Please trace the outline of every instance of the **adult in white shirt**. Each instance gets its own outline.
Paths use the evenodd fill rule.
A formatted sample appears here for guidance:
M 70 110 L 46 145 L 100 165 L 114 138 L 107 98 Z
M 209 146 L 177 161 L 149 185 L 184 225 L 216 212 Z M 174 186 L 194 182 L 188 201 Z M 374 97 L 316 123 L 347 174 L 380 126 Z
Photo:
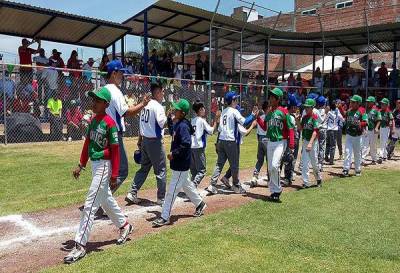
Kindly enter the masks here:
M 316 100 L 316 105 L 318 121 L 318 140 L 319 148 L 318 159 L 318 163 L 319 171 L 322 172 L 322 169 L 324 161 L 325 151 L 326 147 L 327 127 L 327 117 L 326 104 L 327 100 L 324 96 L 320 95 Z
M 47 68 L 46 68 L 42 71 L 40 76 L 44 83 L 46 84 L 45 101 L 46 102 L 57 93 L 58 85 L 58 71 L 56 70 L 57 62 L 50 59 L 49 63 L 51 67 Z
M 152 98 L 146 107 L 144 107 L 140 114 L 140 120 L 139 124 L 140 132 L 140 139 L 138 143 L 138 147 L 141 152 L 141 167 L 136 173 L 132 182 L 132 186 L 125 199 L 129 203 L 139 204 L 138 192 L 144 183 L 152 166 L 157 182 L 157 204 L 162 206 L 166 192 L 166 155 L 163 143 L 163 129 L 167 121 L 167 117 L 164 108 L 161 103 L 164 97 L 164 91 L 160 84 L 152 83 L 151 88 Z
M 344 119 L 340 112 L 337 108 L 335 102 L 330 103 L 330 110 L 327 115 L 327 138 L 325 154 L 325 161 L 329 162 L 329 166 L 334 164 L 334 160 L 336 145 L 336 140 L 339 128 L 339 126 L 340 122 L 344 122 Z

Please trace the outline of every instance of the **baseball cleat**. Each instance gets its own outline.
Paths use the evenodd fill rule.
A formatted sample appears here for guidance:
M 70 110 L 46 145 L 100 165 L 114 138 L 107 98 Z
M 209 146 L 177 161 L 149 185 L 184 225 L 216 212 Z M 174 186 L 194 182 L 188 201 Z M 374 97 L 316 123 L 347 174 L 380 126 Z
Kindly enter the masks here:
M 168 220 L 166 220 L 161 217 L 152 222 L 152 227 L 161 227 L 165 225 L 169 225 L 170 223 L 170 221 Z
M 211 185 L 205 189 L 207 191 L 212 194 L 218 194 L 218 190 L 217 189 L 214 185 Z
M 349 174 L 348 170 L 343 170 L 343 172 L 342 173 L 344 177 L 348 177 L 349 175 Z
M 267 201 L 272 202 L 280 203 L 281 202 L 280 199 L 280 193 L 272 193 L 271 195 L 267 197 Z
M 305 184 L 302 184 L 302 189 L 306 189 L 310 188 L 310 186 Z
M 203 215 L 204 213 L 204 211 L 207 207 L 206 203 L 203 200 L 196 208 L 194 215 L 195 217 L 199 217 Z
M 372 165 L 376 165 L 377 164 L 376 161 L 372 161 L 371 164 Z
M 126 241 L 128 237 L 132 232 L 133 230 L 133 226 L 130 224 L 129 223 L 126 227 L 122 228 L 120 228 L 120 235 L 118 239 L 116 244 L 119 245 L 124 244 Z
M 361 171 L 359 171 L 354 174 L 358 177 L 362 176 L 361 175 Z
M 322 180 L 317 180 L 317 187 L 322 187 Z
M 343 155 L 339 155 L 338 161 L 339 160 L 343 160 Z
M 377 161 L 378 164 L 382 164 L 382 159 L 380 157 Z
M 67 256 L 64 257 L 64 263 L 70 264 L 75 262 L 82 258 L 86 255 L 86 251 L 84 247 L 79 245 L 80 244 L 75 244 L 75 247 L 69 252 Z
M 125 200 L 128 204 L 138 204 L 139 202 L 139 198 L 137 197 L 137 193 L 135 192 L 129 192 L 126 197 Z
M 229 180 L 229 179 L 224 176 L 224 178 L 223 176 L 220 180 L 226 188 L 230 189 L 231 187 Z
M 245 194 L 246 192 L 246 191 L 240 184 L 236 186 L 235 185 L 232 187 L 234 192 L 237 194 Z
M 250 188 L 252 188 L 257 187 L 258 183 L 258 177 L 254 176 L 253 176 L 251 181 L 250 182 Z

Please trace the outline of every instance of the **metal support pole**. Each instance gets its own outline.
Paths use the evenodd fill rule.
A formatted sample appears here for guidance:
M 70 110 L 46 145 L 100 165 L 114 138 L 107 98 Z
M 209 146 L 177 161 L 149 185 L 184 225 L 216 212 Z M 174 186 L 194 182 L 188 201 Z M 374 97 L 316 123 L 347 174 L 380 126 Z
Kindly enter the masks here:
M 211 99 L 212 81 L 212 51 L 211 53 L 212 47 L 212 28 L 215 16 L 218 10 L 220 3 L 221 0 L 218 0 L 213 14 L 212 18 L 210 22 L 209 35 L 209 86 L 207 96 L 207 103 L 208 109 L 211 109 Z M 207 111 L 208 113 L 208 119 L 210 122 L 211 118 L 211 111 Z
M 286 54 L 282 54 L 282 81 L 284 81 L 285 71 L 286 62 L 285 64 L 286 61 Z
M 231 71 L 232 75 L 234 74 L 235 66 L 236 51 L 234 48 L 232 51 L 232 58 Z
M 324 76 L 324 68 L 325 62 L 324 64 L 325 52 L 325 40 L 324 31 L 320 15 L 318 13 L 318 18 L 320 26 L 320 28 L 322 39 L 322 68 L 321 72 L 322 78 L 321 80 L 323 81 L 324 79 L 323 74 Z M 323 86 L 322 89 L 322 95 L 324 94 L 323 90 Z M 324 86 L 324 84 L 321 85 Z
M 315 70 L 316 54 L 316 47 L 314 42 L 313 47 L 313 58 L 312 73 L 312 80 L 314 86 L 315 84 Z
M 106 48 L 104 49 L 103 50 L 103 55 L 107 55 L 107 48 Z
M 124 66 L 125 66 L 125 47 L 124 38 L 125 37 L 121 38 L 121 61 Z
M 397 69 L 397 42 L 398 41 L 394 42 L 393 47 L 393 60 L 392 65 L 394 65 Z
M 215 39 L 214 46 L 215 44 L 214 51 L 214 63 L 217 60 L 219 52 L 218 53 L 219 45 L 219 29 L 215 29 L 214 32 L 215 30 L 215 36 L 214 41 Z M 213 59 L 210 59 L 210 63 L 211 61 Z
M 331 70 L 332 76 L 334 72 L 334 65 L 335 55 L 332 55 Z
M 148 52 L 149 54 L 148 45 L 148 18 L 147 9 L 144 13 L 144 23 L 143 48 L 143 57 L 144 67 L 143 71 L 145 75 L 148 75 L 148 63 L 149 59 Z
M 5 88 L 5 74 L 6 66 L 3 60 L 2 69 L 2 77 L 3 85 L 2 83 L 3 91 L 2 89 L 3 97 L 3 112 L 4 122 L 3 120 L 4 128 L 4 144 L 7 145 L 7 121 L 6 117 L 7 111 L 7 104 Z
M 116 45 L 114 42 L 112 45 L 112 59 L 115 60 L 116 56 Z
M 365 8 L 364 9 L 364 15 L 365 23 L 367 31 L 367 46 L 368 44 L 367 51 L 367 61 L 366 78 L 365 84 L 366 88 L 366 98 L 368 97 L 369 75 L 369 71 L 368 73 L 369 68 L 369 64 L 370 48 L 370 39 L 369 26 L 367 12 Z

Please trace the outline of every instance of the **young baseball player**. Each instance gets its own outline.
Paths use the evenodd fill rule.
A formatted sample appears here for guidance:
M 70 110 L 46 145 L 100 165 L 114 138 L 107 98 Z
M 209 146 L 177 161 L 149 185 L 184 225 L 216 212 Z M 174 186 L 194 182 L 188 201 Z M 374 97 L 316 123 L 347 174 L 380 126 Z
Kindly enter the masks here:
M 153 98 L 141 112 L 139 125 L 140 131 L 140 138 L 138 143 L 138 147 L 141 151 L 141 168 L 137 171 L 133 180 L 131 190 L 126 196 L 125 201 L 136 204 L 139 203 L 138 192 L 144 183 L 152 166 L 157 182 L 157 204 L 162 205 L 165 196 L 166 186 L 166 164 L 165 151 L 163 143 L 163 128 L 167 121 L 165 111 L 161 103 L 164 97 L 164 92 L 161 85 L 152 82 L 151 87 L 151 92 Z
M 253 172 L 253 176 L 250 184 L 250 188 L 257 187 L 258 183 L 259 175 L 261 168 L 262 167 L 264 163 L 264 158 L 266 162 L 267 160 L 266 156 L 267 154 L 266 148 L 267 146 L 267 139 L 266 132 L 257 122 L 257 138 L 258 142 L 257 153 L 257 161 Z M 268 103 L 266 100 L 262 105 L 262 109 L 264 113 L 264 114 L 259 117 L 264 120 L 265 118 L 265 113 L 267 113 L 268 109 Z
M 238 128 L 238 129 L 236 133 L 236 140 L 238 147 L 238 156 L 240 159 L 240 145 L 244 144 L 243 143 L 243 140 L 245 136 L 249 135 L 252 130 L 257 124 L 256 120 L 255 122 L 254 120 L 253 122 L 249 128 L 247 129 L 241 125 L 239 123 Z M 221 182 L 225 185 L 229 185 L 228 189 L 229 188 L 231 188 L 229 180 L 232 176 L 232 173 L 231 168 L 228 168 L 228 169 L 223 177 L 221 178 Z M 240 113 L 242 113 L 244 109 L 239 106 L 241 105 L 237 105 L 236 108 Z
M 327 115 L 327 138 L 325 154 L 325 161 L 330 165 L 334 165 L 334 159 L 336 147 L 336 141 L 338 133 L 339 128 L 339 124 L 344 122 L 344 119 L 339 110 L 337 107 L 335 102 L 330 103 L 330 109 Z
M 381 101 L 381 117 L 382 119 L 380 125 L 380 157 L 378 161 L 380 164 L 387 159 L 387 147 L 389 136 L 394 132 L 394 128 L 393 115 L 389 108 L 389 104 L 390 104 L 389 100 L 387 98 L 383 98 Z
M 195 132 L 192 136 L 191 157 L 190 171 L 191 173 L 191 179 L 196 187 L 200 184 L 204 177 L 206 173 L 206 160 L 205 151 L 207 139 L 207 135 L 212 135 L 217 126 L 219 119 L 220 113 L 218 110 L 216 113 L 213 126 L 210 126 L 205 119 L 206 111 L 203 102 L 195 102 L 192 107 L 192 108 L 195 113 L 195 117 L 191 120 L 191 124 Z
M 170 161 L 170 167 L 172 171 L 172 175 L 171 180 L 164 204 L 163 203 L 161 217 L 152 222 L 153 227 L 158 227 L 169 224 L 170 214 L 177 195 L 180 191 L 182 189 L 194 205 L 196 208 L 194 215 L 198 217 L 202 215 L 207 206 L 206 205 L 200 196 L 194 184 L 189 176 L 189 172 L 191 157 L 191 147 L 192 137 L 194 130 L 189 121 L 184 117 L 189 113 L 190 107 L 189 103 L 186 99 L 181 99 L 176 103 L 172 103 L 173 107 L 175 110 L 175 118 L 176 122 L 173 128 L 173 133 L 171 147 L 171 151 L 167 156 Z
M 234 192 L 238 194 L 242 194 L 246 192 L 242 187 L 239 181 L 239 157 L 237 141 L 237 136 L 235 133 L 239 124 L 246 126 L 248 124 L 253 121 L 255 117 L 258 113 L 258 109 L 254 108 L 252 114 L 245 119 L 236 108 L 239 96 L 234 92 L 230 91 L 225 96 L 226 107 L 221 114 L 219 125 L 219 133 L 217 145 L 217 161 L 215 169 L 210 181 L 210 185 L 206 190 L 213 195 L 219 193 L 216 187 L 218 179 L 227 160 L 228 160 L 232 172 L 233 188 Z M 228 184 L 224 186 L 230 187 L 230 185 Z
M 371 96 L 366 99 L 367 104 L 366 113 L 368 118 L 367 133 L 367 139 L 363 145 L 362 156 L 362 160 L 365 161 L 369 149 L 373 165 L 375 165 L 377 160 L 377 142 L 380 124 L 382 119 L 380 111 L 375 106 L 376 101 L 375 97 Z
M 390 141 L 387 148 L 388 152 L 388 159 L 391 159 L 393 156 L 396 143 L 400 137 L 400 100 L 397 100 L 396 103 L 396 108 L 393 113 L 394 123 L 395 129 L 394 127 L 394 132 L 392 133 Z
M 327 117 L 326 104 L 327 100 L 324 96 L 320 95 L 316 100 L 316 102 L 317 108 L 316 106 L 318 121 L 318 128 L 319 126 L 318 135 L 318 140 L 319 146 L 318 144 L 319 149 L 318 154 L 318 163 L 319 171 L 322 172 L 323 168 L 323 164 L 324 160 L 326 147 L 327 125 Z
M 269 201 L 280 202 L 280 196 L 282 191 L 282 187 L 280 181 L 280 165 L 283 154 L 286 148 L 285 146 L 288 142 L 292 153 L 294 148 L 294 124 L 292 124 L 290 116 L 287 110 L 280 106 L 280 101 L 283 96 L 283 91 L 278 88 L 274 88 L 271 92 L 269 99 L 270 110 L 267 114 L 264 122 L 259 118 L 257 121 L 263 128 L 267 130 L 267 136 L 268 140 L 267 145 L 267 150 L 268 170 L 270 179 L 269 182 L 269 186 L 271 194 L 268 198 Z
M 346 113 L 345 123 L 344 125 L 346 134 L 345 153 L 345 157 L 343 169 L 343 175 L 348 176 L 352 161 L 352 153 L 354 153 L 354 159 L 356 177 L 361 175 L 361 137 L 363 129 L 367 126 L 367 117 L 365 113 L 361 112 L 360 107 L 362 102 L 362 98 L 358 95 L 353 95 L 350 100 L 350 109 Z
M 111 95 L 107 88 L 104 87 L 88 94 L 93 98 L 93 111 L 96 115 L 92 120 L 88 128 L 78 167 L 73 172 L 73 176 L 78 179 L 81 171 L 85 168 L 89 157 L 92 163 L 92 182 L 83 209 L 79 228 L 75 236 L 75 246 L 69 254 L 64 259 L 64 263 L 73 263 L 86 255 L 86 251 L 85 247 L 89 238 L 95 215 L 101 205 L 111 220 L 120 230 L 120 235 L 116 244 L 124 244 L 133 228 L 128 222 L 112 195 L 111 189 L 116 187 L 119 168 L 119 159 L 118 130 L 113 120 L 107 115 L 105 111 L 109 104 L 111 99 Z
M 298 154 L 300 132 L 296 123 L 297 116 L 299 119 L 299 107 L 301 106 L 301 102 L 298 102 L 295 96 L 289 94 L 288 99 L 288 110 L 290 117 L 291 122 L 294 126 L 294 130 L 295 146 L 292 154 L 288 144 L 286 145 L 286 149 L 283 156 L 282 160 L 284 168 L 284 178 L 283 185 L 288 186 L 292 184 L 294 173 L 294 169 L 296 162 Z
M 318 135 L 319 129 L 318 120 L 318 116 L 312 112 L 316 102 L 312 99 L 307 99 L 305 102 L 304 107 L 306 111 L 306 115 L 302 117 L 300 124 L 298 124 L 302 132 L 303 143 L 302 152 L 302 159 L 303 161 L 302 170 L 303 188 L 310 188 L 309 177 L 309 163 L 311 162 L 312 167 L 315 177 L 317 181 L 317 186 L 320 187 L 322 183 L 320 172 L 318 165 L 318 156 L 319 150 Z

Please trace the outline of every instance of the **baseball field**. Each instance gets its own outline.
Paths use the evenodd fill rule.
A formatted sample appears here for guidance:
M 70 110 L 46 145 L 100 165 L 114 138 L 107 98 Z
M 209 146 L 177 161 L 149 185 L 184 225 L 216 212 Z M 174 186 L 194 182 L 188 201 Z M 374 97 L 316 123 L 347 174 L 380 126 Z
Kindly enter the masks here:
M 324 187 L 298 191 L 299 180 L 283 194 L 282 203 L 276 204 L 264 202 L 269 189 L 262 187 L 253 189 L 245 196 L 227 194 L 205 197 L 209 206 L 205 216 L 198 219 L 192 218 L 193 207 L 183 200 L 178 201 L 173 213 L 173 224 L 160 229 L 151 229 L 151 222 L 159 214 L 160 208 L 148 201 L 140 205 L 126 206 L 123 200 L 137 167 L 130 158 L 130 176 L 117 193 L 119 203 L 136 228 L 125 246 L 115 246 L 117 232 L 108 219 L 96 221 L 87 258 L 77 263 L 67 266 L 62 264 L 62 257 L 67 253 L 61 248 L 72 241 L 79 219 L 79 207 L 83 202 L 90 183 L 90 170 L 85 172 L 79 181 L 74 181 L 70 173 L 79 158 L 82 142 L 63 143 L 12 145 L 0 148 L 0 170 L 2 174 L 0 197 L 0 268 L 6 272 L 126 272 L 130 271 L 151 272 L 365 272 L 400 272 L 400 239 L 398 235 L 400 198 L 399 157 L 382 165 L 366 167 L 362 177 L 339 178 L 342 161 L 337 161 L 336 165 L 324 171 Z M 253 134 L 246 138 L 241 150 L 241 178 L 243 182 L 249 181 L 256 154 L 256 139 Z M 140 197 L 150 200 L 155 200 L 155 177 L 149 176 Z M 213 142 L 210 138 L 207 150 L 207 162 L 208 174 L 212 172 L 216 159 Z M 125 144 L 130 157 L 135 149 L 135 139 L 126 139 Z M 208 184 L 208 177 L 202 185 L 202 189 Z

